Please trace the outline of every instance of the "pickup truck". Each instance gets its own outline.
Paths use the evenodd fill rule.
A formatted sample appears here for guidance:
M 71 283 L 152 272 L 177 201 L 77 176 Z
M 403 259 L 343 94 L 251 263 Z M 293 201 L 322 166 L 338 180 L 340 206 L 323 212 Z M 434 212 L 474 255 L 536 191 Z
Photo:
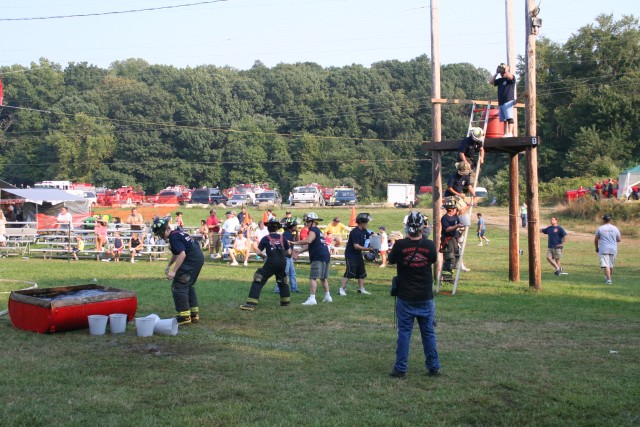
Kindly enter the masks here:
M 325 201 L 321 192 L 319 188 L 311 186 L 295 187 L 292 192 L 292 199 L 291 204 L 293 205 L 305 203 L 316 204 L 319 206 L 323 206 Z

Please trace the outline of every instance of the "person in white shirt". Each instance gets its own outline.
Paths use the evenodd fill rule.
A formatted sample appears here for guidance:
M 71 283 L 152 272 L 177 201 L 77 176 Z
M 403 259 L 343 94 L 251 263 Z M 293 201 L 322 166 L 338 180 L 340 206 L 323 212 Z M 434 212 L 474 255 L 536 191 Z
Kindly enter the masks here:
M 244 267 L 248 266 L 248 262 L 250 249 L 251 246 L 249 241 L 245 235 L 247 225 L 243 224 L 233 244 L 233 248 L 229 251 L 229 255 L 232 260 L 231 266 L 238 266 L 237 257 L 241 256 L 244 262 Z
M 57 226 L 56 228 L 68 230 L 66 229 L 72 229 L 72 223 L 73 219 L 71 214 L 69 213 L 65 207 L 62 207 L 58 216 L 57 217 Z
M 608 213 L 602 217 L 604 224 L 596 230 L 594 241 L 595 245 L 595 249 L 599 256 L 600 260 L 600 267 L 605 271 L 605 283 L 612 286 L 612 275 L 617 253 L 617 245 L 621 240 L 621 235 L 619 229 L 610 223 L 612 218 Z
M 240 228 L 240 224 L 238 219 L 233 211 L 226 211 L 226 219 L 222 225 L 222 230 L 223 234 L 222 238 L 222 242 L 223 254 L 226 250 L 233 232 L 234 234 Z

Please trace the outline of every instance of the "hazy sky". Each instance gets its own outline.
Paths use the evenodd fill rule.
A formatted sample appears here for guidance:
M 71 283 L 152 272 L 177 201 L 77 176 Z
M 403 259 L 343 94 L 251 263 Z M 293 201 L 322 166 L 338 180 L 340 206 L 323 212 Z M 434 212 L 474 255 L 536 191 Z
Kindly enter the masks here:
M 106 68 L 114 61 L 130 58 L 141 58 L 151 63 L 175 65 L 181 67 L 209 64 L 247 69 L 258 59 L 270 67 L 279 63 L 314 62 L 324 66 L 341 66 L 355 63 L 367 66 L 382 60 L 408 60 L 423 54 L 430 55 L 430 0 L 224 0 L 168 9 L 126 13 L 103 13 L 200 3 L 195 0 L 21 0 L 0 4 L 0 29 L 4 35 L 0 53 L 0 65 L 22 64 L 27 66 L 42 57 L 65 66 L 70 62 L 87 62 Z M 497 63 L 506 61 L 504 0 L 440 0 L 441 63 L 465 62 L 492 70 Z M 640 17 L 640 0 L 542 0 L 540 17 L 543 21 L 541 34 L 561 44 L 580 27 L 592 23 L 599 13 L 613 13 L 617 20 L 624 14 Z M 524 54 L 524 0 L 513 0 L 517 54 Z M 104 14 L 99 16 L 40 19 L 33 18 L 86 14 Z M 8 20 L 17 18 L 31 18 L 27 20 Z

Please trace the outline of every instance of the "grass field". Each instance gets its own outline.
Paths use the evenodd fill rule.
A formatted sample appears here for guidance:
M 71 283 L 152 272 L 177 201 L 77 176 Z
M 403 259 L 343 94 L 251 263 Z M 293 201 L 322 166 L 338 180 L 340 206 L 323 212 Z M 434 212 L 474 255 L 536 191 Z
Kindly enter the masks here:
M 465 263 L 472 271 L 464 273 L 456 295 L 436 295 L 438 325 L 436 329 L 442 369 L 440 378 L 426 377 L 419 333 L 413 336 L 407 379 L 399 380 L 388 377 L 396 354 L 392 298 L 387 295 L 394 269 L 368 264 L 367 288 L 374 293 L 370 296 L 357 295 L 351 282 L 348 297 L 338 297 L 337 288 L 344 266 L 332 266 L 331 286 L 334 302 L 307 308 L 301 305 L 308 295 L 308 265 L 300 264 L 297 269 L 302 294 L 293 295 L 291 308 L 279 308 L 272 281 L 266 285 L 257 311 L 245 312 L 237 308 L 246 298 L 257 262 L 244 269 L 208 259 L 198 284 L 202 322 L 181 329 L 176 337 L 137 338 L 132 324 L 125 335 L 90 336 L 87 330 L 42 335 L 14 329 L 7 315 L 0 317 L 0 391 L 3 401 L 0 417 L 2 425 L 107 425 L 114 426 L 297 425 L 339 426 L 346 425 L 444 425 L 635 426 L 640 424 L 640 242 L 623 237 L 612 287 L 604 284 L 594 251 L 592 234 L 570 233 L 563 262 L 568 275 L 556 277 L 543 259 L 543 289 L 537 293 L 528 289 L 526 258 L 521 261 L 522 282 L 508 282 L 506 209 L 482 209 L 488 224 L 489 246 L 468 245 Z M 40 287 L 90 283 L 93 277 L 101 284 L 136 291 L 140 316 L 156 313 L 164 318 L 174 315 L 169 282 L 163 279 L 164 262 L 130 264 L 17 258 L 0 259 L 0 278 L 37 282 Z M 371 228 L 401 229 L 402 210 L 374 210 Z M 316 210 L 328 220 L 337 212 L 346 223 L 350 210 Z M 0 296 L 0 310 L 5 308 L 10 286 L 5 283 Z M 207 212 L 184 211 L 189 225 Z M 540 222 L 546 224 L 549 211 Z

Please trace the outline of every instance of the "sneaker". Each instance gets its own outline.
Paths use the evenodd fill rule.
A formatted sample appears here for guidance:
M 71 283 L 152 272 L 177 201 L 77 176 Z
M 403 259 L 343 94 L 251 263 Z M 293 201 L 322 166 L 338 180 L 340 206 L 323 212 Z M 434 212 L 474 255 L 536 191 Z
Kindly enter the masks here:
M 556 270 L 554 274 L 557 276 L 560 276 L 561 272 L 561 269 L 560 268 Z
M 360 288 L 362 289 L 358 289 L 358 293 L 360 294 L 371 295 L 371 293 L 364 288 Z
M 505 138 L 509 138 L 513 137 L 513 134 L 511 133 L 506 133 L 502 136 Z
M 254 311 L 257 305 L 253 304 L 246 303 L 242 305 L 241 304 L 240 309 L 248 311 Z
M 317 305 L 317 302 L 315 296 L 311 296 L 301 305 L 309 306 L 313 305 Z
M 378 267 L 381 268 L 385 268 L 388 266 L 383 264 L 382 264 Z
M 435 377 L 440 376 L 440 372 L 439 369 L 429 369 L 427 375 L 433 377 Z
M 238 263 L 234 261 L 235 262 L 233 262 L 229 265 L 234 266 L 238 266 L 239 264 Z
M 210 258 L 212 259 L 216 259 L 217 258 L 216 255 L 212 254 L 210 254 Z
M 399 371 L 394 367 L 395 368 L 391 371 L 389 375 L 394 378 L 399 378 L 404 379 L 407 373 Z
M 340 296 L 346 296 L 347 294 L 345 289 L 341 287 L 340 286 L 338 292 Z
M 248 262 L 246 261 L 242 264 L 246 267 L 248 266 Z
M 465 266 L 461 266 L 461 271 L 464 272 L 468 272 L 471 270 Z
M 103 259 L 100 261 L 105 262 L 109 262 L 112 260 L 109 258 L 105 258 L 107 259 Z
M 476 246 L 481 246 L 479 247 L 483 246 L 483 244 L 482 242 L 480 243 Z
M 328 294 L 326 294 L 322 302 L 329 302 L 329 303 L 333 301 L 331 296 Z
M 607 280 L 606 283 L 608 285 L 612 285 L 612 283 L 613 285 L 612 280 Z
M 489 245 L 490 244 L 490 240 L 488 239 L 486 239 L 486 244 Z
M 135 263 L 136 261 L 133 259 L 131 259 L 131 263 Z

